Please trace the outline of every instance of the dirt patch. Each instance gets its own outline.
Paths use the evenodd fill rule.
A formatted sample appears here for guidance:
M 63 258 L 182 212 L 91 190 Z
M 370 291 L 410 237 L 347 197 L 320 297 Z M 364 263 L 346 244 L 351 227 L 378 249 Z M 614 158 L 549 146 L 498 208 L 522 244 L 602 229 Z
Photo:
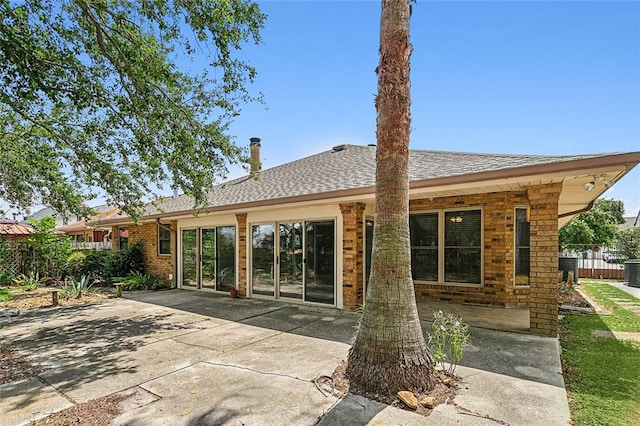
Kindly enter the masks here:
M 0 302 L 0 309 L 14 308 L 18 308 L 24 311 L 52 307 L 52 298 L 51 291 L 54 287 L 42 287 L 32 290 L 26 290 L 16 287 L 9 287 L 13 298 L 11 301 Z M 109 289 L 104 289 L 100 288 L 79 298 L 68 298 L 59 297 L 59 306 L 65 306 L 93 302 L 102 300 L 110 297 L 114 297 L 113 292 Z
M 120 403 L 128 397 L 121 395 L 112 395 L 75 405 L 69 408 L 53 414 L 45 418 L 30 423 L 31 426 L 66 426 L 70 425 L 99 426 L 108 425 L 114 419 L 122 413 Z
M 50 415 L 47 417 L 30 423 L 30 426 L 65 426 L 72 425 L 101 426 L 110 424 L 116 418 L 123 413 L 138 408 L 161 398 L 156 395 L 151 393 L 139 387 L 134 388 L 121 392 L 75 405 L 66 409 Z
M 0 344 L 0 384 L 4 384 L 26 379 L 35 376 L 45 370 L 27 355 L 19 351 L 7 348 L 5 345 Z
M 447 403 L 453 403 L 453 399 L 459 386 L 459 377 L 447 374 L 441 371 L 436 371 L 436 384 L 433 390 L 427 393 L 414 393 L 418 401 L 423 401 L 431 397 L 434 403 L 432 407 L 428 407 L 420 403 L 415 411 L 411 409 L 395 395 L 385 395 L 376 393 L 351 385 L 346 375 L 347 361 L 342 361 L 334 371 L 332 375 L 335 390 L 340 398 L 349 393 L 359 395 L 388 405 L 409 411 L 412 411 L 425 416 L 429 415 L 435 406 Z
M 571 306 L 589 308 L 593 306 L 575 289 L 574 285 L 569 285 L 565 283 L 559 283 L 559 297 L 558 301 L 560 305 L 564 305 Z

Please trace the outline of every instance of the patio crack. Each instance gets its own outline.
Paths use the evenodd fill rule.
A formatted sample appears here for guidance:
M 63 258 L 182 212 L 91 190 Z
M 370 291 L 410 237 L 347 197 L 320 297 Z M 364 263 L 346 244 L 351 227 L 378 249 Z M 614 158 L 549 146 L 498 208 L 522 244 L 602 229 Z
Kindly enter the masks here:
M 74 399 L 70 397 L 61 391 L 55 386 L 52 384 L 48 382 L 42 377 L 38 374 L 35 378 L 43 384 L 50 387 L 55 390 L 56 393 L 74 405 L 78 404 L 77 403 Z
M 202 363 L 207 364 L 215 366 L 232 368 L 252 372 L 257 373 L 261 375 L 268 376 L 273 376 L 286 378 L 291 379 L 305 383 L 312 383 L 312 379 L 305 379 L 298 377 L 282 373 L 272 372 L 267 372 L 258 370 L 251 368 L 233 364 L 220 363 L 216 362 L 208 361 L 202 361 Z

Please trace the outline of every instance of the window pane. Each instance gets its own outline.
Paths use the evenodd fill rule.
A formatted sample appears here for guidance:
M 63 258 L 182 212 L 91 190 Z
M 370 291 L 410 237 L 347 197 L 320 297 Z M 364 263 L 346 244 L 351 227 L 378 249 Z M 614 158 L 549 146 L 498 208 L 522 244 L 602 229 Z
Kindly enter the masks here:
M 162 225 L 158 225 L 158 252 L 162 255 L 171 253 L 170 238 L 170 231 L 168 227 Z
M 468 211 L 453 211 L 445 213 L 445 246 L 449 247 L 453 246 L 464 247 L 480 247 L 481 241 L 481 212 L 478 210 L 470 210 Z
M 481 283 L 481 252 L 480 248 L 445 248 L 445 282 L 466 283 Z
M 182 286 L 193 286 L 197 285 L 197 265 L 198 267 L 197 258 L 197 229 L 189 229 L 187 230 L 182 230 Z
M 515 236 L 515 285 L 529 285 L 530 269 L 530 225 L 527 221 L 526 213 L 526 209 L 516 209 Z
M 429 213 L 427 214 L 418 214 L 410 216 L 410 230 L 411 246 L 422 247 L 437 247 L 438 243 L 438 213 Z
M 481 283 L 481 240 L 482 236 L 481 223 L 481 210 L 466 210 L 445 212 L 445 262 L 445 282 L 468 283 Z
M 217 278 L 216 289 L 220 291 L 228 291 L 236 287 L 235 282 L 235 272 L 236 230 L 234 226 L 228 226 L 224 227 L 218 227 L 216 237 L 218 261 L 217 262 Z
M 323 221 L 321 222 L 307 222 L 305 229 L 305 237 L 306 241 L 305 254 L 306 265 L 305 272 L 305 301 L 329 304 L 334 304 L 335 282 L 335 226 L 333 221 Z
M 119 243 L 119 249 L 126 249 L 128 246 L 128 229 L 127 227 L 123 227 L 118 229 L 119 237 L 118 239 Z
M 426 249 L 422 248 L 412 248 L 411 254 L 412 270 L 412 276 L 413 280 L 422 281 L 438 281 L 438 253 L 437 248 L 430 248 Z
M 275 225 L 271 224 L 266 224 L 262 225 L 254 225 L 252 228 L 252 293 L 261 295 L 274 296 L 274 290 L 275 286 L 274 279 L 274 241 Z
M 418 281 L 438 281 L 438 213 L 427 213 L 425 214 L 416 214 L 410 216 L 410 234 L 411 246 L 412 278 Z

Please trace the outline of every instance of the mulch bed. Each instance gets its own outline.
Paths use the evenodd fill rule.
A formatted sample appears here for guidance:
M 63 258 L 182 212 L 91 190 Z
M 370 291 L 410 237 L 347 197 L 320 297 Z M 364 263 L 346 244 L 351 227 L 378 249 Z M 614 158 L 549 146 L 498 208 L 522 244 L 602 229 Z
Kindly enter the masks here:
M 96 399 L 83 403 L 78 404 L 39 420 L 30 423 L 30 426 L 65 426 L 72 425 L 95 426 L 102 426 L 110 424 L 113 419 L 123 413 L 121 402 L 129 397 L 127 395 L 119 394 Z
M 568 285 L 565 283 L 559 283 L 559 299 L 558 301 L 560 305 L 565 305 L 579 307 L 583 307 L 587 308 L 592 307 L 590 303 L 585 300 L 580 293 L 576 291 L 574 285 Z
M 4 384 L 26 379 L 35 376 L 45 370 L 40 365 L 36 363 L 27 355 L 16 350 L 10 349 L 4 345 L 0 345 L 0 384 Z
M 346 375 L 347 361 L 342 361 L 334 371 L 332 375 L 334 385 L 339 397 L 342 397 L 348 393 L 358 395 L 395 407 L 409 411 L 413 411 L 427 417 L 435 406 L 446 403 L 452 402 L 458 388 L 458 377 L 436 370 L 436 385 L 432 391 L 427 393 L 414 393 L 419 402 L 429 397 L 433 397 L 435 402 L 432 408 L 419 404 L 416 410 L 411 409 L 395 395 L 385 395 L 371 392 L 365 389 L 359 388 L 355 386 L 351 386 Z
M 52 287 L 42 287 L 32 290 L 26 290 L 15 287 L 10 287 L 11 293 L 14 299 L 0 303 L 0 309 L 13 308 L 18 308 L 24 311 L 52 307 L 52 298 L 51 291 Z M 113 296 L 111 290 L 98 288 L 97 290 L 79 298 L 72 298 L 66 299 L 59 296 L 59 306 L 66 306 L 99 301 Z

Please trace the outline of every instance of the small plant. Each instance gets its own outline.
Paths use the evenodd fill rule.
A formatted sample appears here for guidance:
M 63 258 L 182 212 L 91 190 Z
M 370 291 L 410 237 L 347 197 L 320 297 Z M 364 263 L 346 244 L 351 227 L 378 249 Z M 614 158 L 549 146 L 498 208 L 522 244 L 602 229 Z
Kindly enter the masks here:
M 124 288 L 128 290 L 154 290 L 163 287 L 157 275 L 153 275 L 145 274 L 138 272 L 133 272 L 132 274 L 126 277 L 122 280 Z
M 13 299 L 13 297 L 10 291 L 10 289 L 6 288 L 0 288 L 0 302 L 4 302 L 9 301 Z
M 14 278 L 14 276 L 13 272 L 9 271 L 3 271 L 5 272 L 0 272 L 0 286 L 4 286 L 12 283 Z
M 42 284 L 47 281 L 47 277 L 40 278 L 39 273 L 37 272 L 31 271 L 28 276 L 23 274 L 13 278 L 14 283 L 26 291 L 32 291 L 38 288 Z
M 446 314 L 440 310 L 434 313 L 433 318 L 433 334 L 429 334 L 429 344 L 434 343 L 435 347 L 433 355 L 434 365 L 440 364 L 441 369 L 452 375 L 456 367 L 463 357 L 465 347 L 469 341 L 468 325 L 463 322 L 462 319 L 451 314 Z M 445 362 L 449 362 L 449 367 L 446 368 Z
M 82 296 L 87 294 L 91 291 L 92 283 L 89 277 L 84 274 L 79 280 L 72 278 L 59 287 L 61 297 L 68 299 L 73 297 L 77 298 L 81 298 Z

